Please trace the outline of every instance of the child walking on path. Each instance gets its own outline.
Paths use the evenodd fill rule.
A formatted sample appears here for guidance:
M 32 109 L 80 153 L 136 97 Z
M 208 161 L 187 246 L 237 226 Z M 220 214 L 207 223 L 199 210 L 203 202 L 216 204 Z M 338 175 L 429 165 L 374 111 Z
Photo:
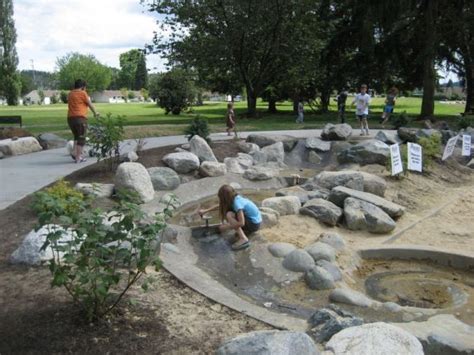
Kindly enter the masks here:
M 337 103 L 339 117 L 341 124 L 345 123 L 345 114 L 346 102 L 348 94 L 346 90 L 345 89 L 341 89 L 338 94 L 335 100 Z
M 201 217 L 210 211 L 218 209 L 222 223 L 219 227 L 220 232 L 222 233 L 228 230 L 233 230 L 236 232 L 237 240 L 233 243 L 232 248 L 234 250 L 241 250 L 250 246 L 250 245 L 247 235 L 255 232 L 259 229 L 262 222 L 262 216 L 257 206 L 250 200 L 240 195 L 229 185 L 222 185 L 218 192 L 219 204 L 207 209 L 200 209 L 198 212 Z
M 298 105 L 297 114 L 298 114 L 297 116 L 296 123 L 300 123 L 300 124 L 304 123 L 304 106 L 302 101 L 299 101 Z
M 393 113 L 394 107 L 396 102 L 397 90 L 394 86 L 389 91 L 386 98 L 385 102 L 384 111 L 381 118 L 380 122 L 382 123 L 382 127 L 384 127 L 385 123 L 389 120 L 392 113 Z
M 235 114 L 233 108 L 233 103 L 231 102 L 229 102 L 227 106 L 226 123 L 228 136 L 232 135 L 231 134 L 230 131 L 233 130 L 236 138 L 237 136 L 236 125 L 235 118 Z
M 369 109 L 370 99 L 370 95 L 367 94 L 367 85 L 363 84 L 360 89 L 360 93 L 356 95 L 352 105 L 356 104 L 356 115 L 360 122 L 360 127 L 361 131 L 360 135 L 363 136 L 364 134 L 368 136 L 369 134 L 368 122 L 367 120 Z

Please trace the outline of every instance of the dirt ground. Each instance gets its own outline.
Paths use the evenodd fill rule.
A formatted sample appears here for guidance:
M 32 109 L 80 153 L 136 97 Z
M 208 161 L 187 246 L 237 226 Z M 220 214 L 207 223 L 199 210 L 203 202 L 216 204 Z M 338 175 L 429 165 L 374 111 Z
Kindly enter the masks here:
M 37 353 L 104 353 L 112 353 L 211 354 L 227 338 L 238 334 L 255 330 L 272 329 L 267 325 L 213 302 L 184 285 L 164 270 L 156 273 L 157 281 L 155 288 L 145 294 L 137 284 L 114 314 L 94 325 L 86 324 L 67 294 L 61 289 L 50 287 L 51 278 L 47 267 L 10 266 L 7 259 L 19 245 L 22 239 L 35 225 L 36 219 L 29 207 L 32 197 L 28 196 L 0 212 L 0 317 L 0 354 Z M 96 166 L 89 166 L 67 177 L 69 182 L 110 182 L 113 175 Z M 162 165 L 161 157 L 174 150 L 174 146 L 143 151 L 139 161 L 147 167 Z M 214 144 L 215 156 L 221 161 L 225 156 L 235 156 L 238 150 L 234 141 Z

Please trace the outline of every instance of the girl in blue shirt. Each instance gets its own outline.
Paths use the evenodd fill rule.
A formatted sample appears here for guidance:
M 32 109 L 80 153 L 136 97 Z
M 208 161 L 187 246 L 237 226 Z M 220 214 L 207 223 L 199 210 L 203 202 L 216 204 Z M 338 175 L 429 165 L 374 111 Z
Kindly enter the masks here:
M 247 235 L 257 231 L 260 227 L 262 220 L 261 214 L 257 206 L 250 200 L 240 195 L 229 185 L 222 185 L 218 192 L 219 204 L 207 209 L 202 209 L 198 211 L 201 216 L 213 210 L 219 209 L 220 218 L 222 222 L 227 221 L 227 223 L 223 223 L 218 227 L 221 233 L 231 229 L 235 230 L 236 234 L 238 238 L 232 246 L 232 250 L 239 250 L 247 248 L 250 244 Z

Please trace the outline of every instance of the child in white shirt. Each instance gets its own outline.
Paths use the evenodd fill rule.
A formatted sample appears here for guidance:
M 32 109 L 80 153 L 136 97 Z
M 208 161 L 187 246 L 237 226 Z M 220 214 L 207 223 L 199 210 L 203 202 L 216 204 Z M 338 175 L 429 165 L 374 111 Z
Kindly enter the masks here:
M 367 120 L 369 109 L 370 99 L 370 95 L 367 94 L 367 85 L 363 84 L 360 89 L 360 93 L 356 95 L 352 105 L 356 104 L 356 115 L 360 122 L 361 131 L 360 135 L 365 135 L 363 134 L 369 135 L 368 121 Z

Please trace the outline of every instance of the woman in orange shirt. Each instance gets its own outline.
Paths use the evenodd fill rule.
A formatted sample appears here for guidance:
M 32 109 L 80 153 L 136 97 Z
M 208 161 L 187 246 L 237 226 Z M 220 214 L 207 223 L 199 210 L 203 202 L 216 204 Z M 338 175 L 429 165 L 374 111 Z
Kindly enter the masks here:
M 73 134 L 74 138 L 73 158 L 76 163 L 87 161 L 86 159 L 82 154 L 86 139 L 87 125 L 87 116 L 88 108 L 90 108 L 96 118 L 99 114 L 92 104 L 90 99 L 86 91 L 86 82 L 81 79 L 75 80 L 74 89 L 68 94 L 68 124 Z

